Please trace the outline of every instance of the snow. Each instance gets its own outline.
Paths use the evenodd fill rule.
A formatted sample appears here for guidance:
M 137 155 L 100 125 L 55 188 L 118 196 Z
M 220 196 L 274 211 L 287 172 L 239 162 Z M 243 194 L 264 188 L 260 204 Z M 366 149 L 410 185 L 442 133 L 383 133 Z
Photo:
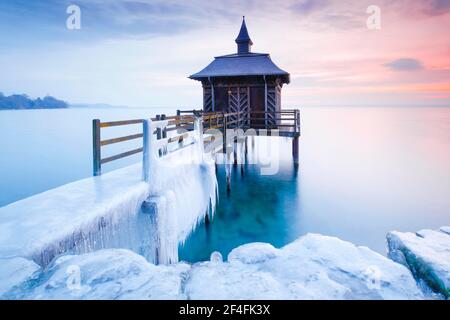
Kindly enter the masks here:
M 270 244 L 266 243 L 248 243 L 240 246 L 234 249 L 229 253 L 228 257 L 228 261 L 239 261 L 243 263 L 249 264 L 260 263 L 276 257 L 279 251 Z
M 416 233 L 392 231 L 387 235 L 389 254 L 390 258 L 409 267 L 417 279 L 423 281 L 434 290 L 442 294 L 446 297 L 450 297 L 450 235 L 446 232 L 447 228 L 444 227 L 440 229 L 444 232 L 425 229 Z
M 45 266 L 56 256 L 64 252 L 82 253 L 92 251 L 98 248 L 109 246 L 120 246 L 131 247 L 132 240 L 121 229 L 128 228 L 133 229 L 132 223 L 135 219 L 142 203 L 148 197 L 149 189 L 147 184 L 141 181 L 141 165 L 134 165 L 96 177 L 80 180 L 36 195 L 0 208 L 0 257 L 23 257 L 32 259 L 41 266 Z
M 419 299 L 424 298 L 408 269 L 364 247 L 359 247 L 336 238 L 313 234 L 309 234 L 278 250 L 267 243 L 250 243 L 235 249 L 228 255 L 228 261 L 223 262 L 220 254 L 213 253 L 210 261 L 193 264 L 179 263 L 168 265 L 154 265 L 132 251 L 121 249 L 108 249 L 76 256 L 65 256 L 58 259 L 34 281 L 24 284 L 21 290 L 12 290 L 0 298 L 7 299 Z
M 359 247 L 336 238 L 313 234 L 309 234 L 280 249 L 276 249 L 268 244 L 258 243 L 248 244 L 234 249 L 229 255 L 227 263 L 216 264 L 205 262 L 194 265 L 186 286 L 186 295 L 191 299 L 419 299 L 423 297 L 410 272 L 403 266 L 392 261 L 365 247 Z
M 35 282 L 21 291 L 15 290 L 9 292 L 1 298 L 8 299 L 108 299 L 176 299 L 182 298 L 181 289 L 183 273 L 190 269 L 189 265 L 181 263 L 170 266 L 156 266 L 146 261 L 143 257 L 125 249 L 106 249 L 78 256 L 65 256 L 57 259 L 47 272 L 43 273 Z
M 32 261 L 23 258 L 17 257 L 19 258 L 0 259 L 0 296 L 4 293 L 14 288 L 22 283 L 31 279 L 34 275 L 40 268 L 37 264 Z
M 0 208 L 0 258 L 9 258 L 20 257 L 32 260 L 44 267 L 61 254 L 80 254 L 106 248 L 126 248 L 134 251 L 154 262 L 156 249 L 161 254 L 163 263 L 178 261 L 178 244 L 184 241 L 206 214 L 212 214 L 216 203 L 217 183 L 215 175 L 214 164 L 210 158 L 199 154 L 198 144 L 191 144 L 185 148 L 160 158 L 155 157 L 156 151 L 152 153 L 149 183 L 142 181 L 142 164 L 133 165 L 106 174 L 77 181 L 22 200 Z M 158 198 L 162 205 L 155 218 L 141 212 L 142 203 L 149 197 Z M 164 248 L 155 248 L 155 237 L 163 239 Z M 156 230 L 151 226 L 155 221 L 157 225 L 156 236 L 150 233 Z

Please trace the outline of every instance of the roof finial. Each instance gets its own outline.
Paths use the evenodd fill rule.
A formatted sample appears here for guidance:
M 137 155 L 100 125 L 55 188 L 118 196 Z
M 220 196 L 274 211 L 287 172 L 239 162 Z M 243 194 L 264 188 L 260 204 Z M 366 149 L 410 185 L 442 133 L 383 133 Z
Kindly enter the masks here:
M 240 31 L 238 36 L 235 40 L 238 46 L 238 54 L 246 54 L 250 52 L 250 48 L 253 43 L 249 36 L 245 21 L 245 16 L 243 16 L 243 19 Z

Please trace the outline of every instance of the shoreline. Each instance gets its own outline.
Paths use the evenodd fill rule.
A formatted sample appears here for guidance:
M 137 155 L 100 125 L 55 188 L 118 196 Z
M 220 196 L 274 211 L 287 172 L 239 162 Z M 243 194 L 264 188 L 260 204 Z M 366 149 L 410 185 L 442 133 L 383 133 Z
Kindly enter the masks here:
M 66 255 L 60 257 L 44 270 L 21 258 L 14 258 L 9 261 L 10 268 L 15 266 L 15 276 L 7 288 L 3 285 L 6 294 L 0 295 L 0 299 L 186 299 L 228 299 L 272 299 L 328 299 L 336 300 L 349 299 L 447 299 L 445 292 L 432 291 L 426 283 L 430 280 L 413 270 L 409 264 L 404 265 L 381 255 L 366 247 L 358 246 L 340 239 L 316 234 L 308 234 L 279 249 L 267 243 L 249 243 L 233 249 L 225 262 L 219 252 L 212 253 L 210 260 L 190 264 L 183 262 L 166 265 L 155 265 L 145 260 L 142 256 L 125 249 L 105 249 L 81 255 Z M 76 267 L 82 276 L 82 281 L 74 289 L 65 285 L 72 274 L 65 271 Z M 392 232 L 388 241 L 393 249 L 392 233 L 400 238 L 415 235 L 410 233 Z M 442 232 L 446 238 L 446 250 L 448 255 L 450 240 L 450 234 Z M 418 247 L 424 252 L 431 249 L 429 244 Z M 418 234 L 430 234 L 441 231 L 423 230 Z M 113 283 L 118 286 L 113 294 L 109 288 Z M 406 242 L 401 242 L 404 248 L 409 246 Z M 450 273 L 447 268 L 446 275 Z

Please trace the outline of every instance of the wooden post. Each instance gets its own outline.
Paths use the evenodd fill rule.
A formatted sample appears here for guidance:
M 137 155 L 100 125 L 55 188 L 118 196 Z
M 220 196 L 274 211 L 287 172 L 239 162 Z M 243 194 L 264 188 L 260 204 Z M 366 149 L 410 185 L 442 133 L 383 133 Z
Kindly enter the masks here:
M 157 140 L 161 139 L 162 137 L 162 132 L 160 128 L 158 127 L 156 131 L 157 131 Z M 161 115 L 156 115 L 156 121 L 160 121 L 161 119 Z
M 143 156 L 142 175 L 143 179 L 145 182 L 149 182 L 150 164 L 151 140 L 152 136 L 151 129 L 151 121 L 147 120 L 143 120 Z
M 141 211 L 143 215 L 147 215 L 150 217 L 151 225 L 150 224 L 151 230 L 149 231 L 157 234 L 160 227 L 158 224 L 158 215 L 159 205 L 158 207 L 159 201 L 158 197 L 149 197 L 143 202 L 141 207 Z M 155 241 L 155 254 L 154 259 L 155 259 L 154 263 L 159 265 L 160 261 L 160 257 L 161 257 L 159 248 L 161 248 L 161 237 L 157 236 L 154 241 Z
M 246 162 L 245 155 L 245 139 L 244 137 L 244 142 L 241 142 L 240 147 L 241 147 L 240 151 L 241 161 L 240 165 L 241 171 L 241 177 L 244 176 L 244 158 Z
M 248 136 L 245 136 L 244 144 L 244 148 L 245 162 L 247 162 L 248 150 Z
M 176 126 L 177 128 L 181 126 L 180 121 L 181 123 L 181 110 L 177 110 L 177 115 L 176 122 L 177 120 Z M 182 147 L 184 142 L 184 138 L 182 136 L 178 141 L 179 146 Z M 179 129 L 177 129 L 177 134 L 181 133 L 181 130 Z
M 101 148 L 100 121 L 99 119 L 94 119 L 92 125 L 93 133 L 92 138 L 93 136 L 93 176 L 97 176 L 101 175 Z
M 226 169 L 226 179 L 227 193 L 229 194 L 231 190 L 231 160 L 227 153 L 226 155 L 224 155 L 226 158 L 226 165 L 225 163 Z
M 295 166 L 299 164 L 299 147 L 298 140 L 299 140 L 298 136 L 295 136 L 292 141 L 292 152 Z
M 197 149 L 200 154 L 200 158 L 203 162 L 204 154 L 204 147 L 203 128 L 203 119 L 200 115 L 200 117 L 195 117 L 194 122 L 194 129 L 196 142 L 198 145 Z
M 167 138 L 167 128 L 165 127 L 162 131 L 162 137 L 163 139 Z M 164 114 L 162 114 L 160 119 L 162 120 L 166 120 L 166 115 Z
M 161 134 L 163 139 L 167 138 L 167 129 L 165 126 L 163 130 L 162 128 L 162 132 Z M 162 151 L 162 154 L 165 155 L 168 153 L 167 148 L 167 146 L 165 146 Z M 164 114 L 162 114 L 160 119 L 162 120 L 166 120 L 166 115 Z
M 294 132 L 300 134 L 299 117 L 299 110 L 295 110 L 294 113 Z
M 222 116 L 223 116 L 223 153 L 226 154 L 227 154 L 227 118 L 224 113 Z
M 157 140 L 160 140 L 162 137 L 162 131 L 160 127 L 157 127 L 156 132 L 156 136 Z M 156 115 L 156 121 L 160 121 L 161 119 L 161 115 Z M 162 151 L 161 148 L 158 152 L 159 156 L 162 156 Z
M 267 130 L 268 124 L 268 89 L 267 84 L 266 77 L 265 75 L 263 76 L 264 80 L 264 109 L 265 113 L 264 114 L 264 119 L 265 127 Z

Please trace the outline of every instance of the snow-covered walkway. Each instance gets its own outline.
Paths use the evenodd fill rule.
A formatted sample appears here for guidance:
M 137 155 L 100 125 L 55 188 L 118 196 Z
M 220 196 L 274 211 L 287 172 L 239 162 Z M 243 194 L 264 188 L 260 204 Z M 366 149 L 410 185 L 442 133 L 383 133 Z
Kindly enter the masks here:
M 178 243 L 184 240 L 215 203 L 217 183 L 215 176 L 214 163 L 198 156 L 196 146 L 194 145 L 159 159 L 154 158 L 152 163 L 149 183 L 143 182 L 141 164 L 134 165 L 110 172 L 101 176 L 84 179 L 36 195 L 0 208 L 0 259 L 24 258 L 32 260 L 41 266 L 46 266 L 56 257 L 62 254 L 79 254 L 106 248 L 123 248 L 130 249 L 150 259 L 156 242 L 164 246 L 163 253 L 159 247 L 159 253 L 163 255 L 164 262 L 177 260 Z M 152 217 L 142 212 L 141 207 L 144 201 L 150 197 L 159 203 L 158 212 Z M 157 231 L 149 227 L 154 223 L 158 224 Z
M 143 201 L 149 196 L 149 185 L 141 181 L 141 165 L 133 165 L 98 177 L 94 177 L 74 182 L 16 202 L 4 207 L 0 208 L 0 257 L 22 257 L 31 258 L 39 264 L 45 266 L 58 254 L 69 251 L 78 246 L 100 246 L 102 244 L 93 242 L 107 242 L 112 235 L 108 235 L 106 229 L 118 224 L 123 220 L 128 220 L 129 216 L 136 216 Z M 96 237 L 91 242 L 89 237 Z M 97 231 L 103 231 L 101 234 L 97 235 Z M 85 251 L 89 251 L 87 247 Z

